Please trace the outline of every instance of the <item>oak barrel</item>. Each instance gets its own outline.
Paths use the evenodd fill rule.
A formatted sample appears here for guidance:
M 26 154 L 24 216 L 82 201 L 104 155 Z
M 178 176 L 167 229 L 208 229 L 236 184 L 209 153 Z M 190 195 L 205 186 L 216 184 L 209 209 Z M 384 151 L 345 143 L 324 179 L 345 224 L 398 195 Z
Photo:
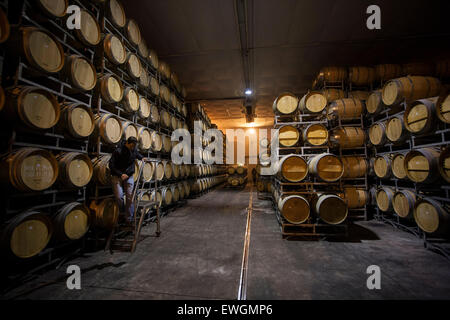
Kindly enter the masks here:
M 111 184 L 111 175 L 109 167 L 109 162 L 111 158 L 111 156 L 109 155 L 105 155 L 92 159 L 93 167 L 93 178 L 96 183 L 101 186 L 110 186 Z
M 162 181 L 164 178 L 165 171 L 164 170 L 164 163 L 160 162 L 158 162 L 155 164 L 154 175 L 154 179 L 158 181 Z
M 75 88 L 82 91 L 89 91 L 95 88 L 97 81 L 97 75 L 96 70 L 92 63 L 84 57 L 77 55 L 72 55 L 66 58 L 65 73 L 68 78 L 71 85 Z
M 123 135 L 123 139 L 126 140 L 130 138 L 131 137 L 138 139 L 138 130 L 137 126 L 133 123 L 128 121 L 124 121 L 123 123 L 122 121 Z
M 391 165 L 393 175 L 398 179 L 406 179 L 407 177 L 406 171 L 405 168 L 405 154 L 401 153 L 398 153 L 393 155 Z
M 37 211 L 29 211 L 17 215 L 8 222 L 1 232 L 1 245 L 4 251 L 13 256 L 22 259 L 26 259 L 34 257 L 44 250 L 48 244 L 52 236 L 53 230 L 52 222 L 45 213 Z
M 301 156 L 295 155 L 288 155 L 281 158 L 278 164 L 278 176 L 288 182 L 296 183 L 303 181 L 307 177 L 309 168 L 307 162 Z
M 152 146 L 152 134 L 150 130 L 146 127 L 139 127 L 138 132 L 138 146 L 140 150 L 145 152 L 149 150 Z
M 161 135 L 158 132 L 154 131 L 151 134 L 151 147 L 153 151 L 159 152 L 161 151 L 163 146 L 162 141 Z
M 58 176 L 58 163 L 55 157 L 48 151 L 42 149 L 32 148 L 22 148 L 4 156 L 0 163 L 0 183 L 5 186 L 10 185 L 20 191 L 28 192 L 45 190 L 51 187 L 55 182 Z
M 138 47 L 138 52 L 140 56 L 144 59 L 147 59 L 149 55 L 149 51 L 148 46 L 145 40 L 143 39 L 142 39 Z
M 376 197 L 376 202 L 378 207 L 381 211 L 386 212 L 392 211 L 393 207 L 393 203 L 394 195 L 395 194 L 394 189 L 387 187 L 382 187 L 377 190 Z
M 302 113 L 311 113 L 313 114 L 320 113 L 326 109 L 328 102 L 326 97 L 323 93 L 316 91 L 312 91 L 303 96 L 299 103 L 299 108 Z
M 172 194 L 172 198 L 173 202 L 174 203 L 178 202 L 180 199 L 180 192 L 178 186 L 179 185 L 172 185 L 170 188 Z
M 341 158 L 341 160 L 343 165 L 344 171 L 342 178 L 358 178 L 363 177 L 368 173 L 369 165 L 369 164 L 366 158 L 357 156 L 345 156 Z
M 48 91 L 35 87 L 16 87 L 7 92 L 7 104 L 6 102 L 5 112 L 10 119 L 18 119 L 22 123 L 33 129 L 44 130 L 54 127 L 59 121 L 61 112 L 59 103 L 54 95 Z
M 147 90 L 150 85 L 150 77 L 147 71 L 143 68 L 141 69 L 141 73 L 140 75 L 138 84 L 144 89 Z
M 386 126 L 384 122 L 378 122 L 369 127 L 369 139 L 372 145 L 377 146 L 381 146 L 385 144 L 387 139 L 386 134 Z
M 98 82 L 101 94 L 103 99 L 108 103 L 113 104 L 121 102 L 123 98 L 124 94 L 124 88 L 122 82 L 116 76 L 111 74 L 108 74 L 101 77 Z
M 330 120 L 335 118 L 346 119 L 359 119 L 363 115 L 365 108 L 365 103 L 361 100 L 350 98 L 348 99 L 342 99 L 334 101 L 328 106 L 327 116 Z
M 370 116 L 371 115 L 377 115 L 384 110 L 385 110 L 386 106 L 383 102 L 382 95 L 382 90 L 377 90 L 372 92 L 371 92 L 366 102 L 366 109 Z
M 282 127 L 281 127 L 278 132 L 279 132 L 279 145 L 282 147 L 291 147 L 295 146 L 299 142 L 300 136 L 299 130 L 295 127 L 293 126 L 287 125 Z
M 432 234 L 448 236 L 448 234 L 450 227 L 450 217 L 448 212 L 448 208 L 440 203 L 434 200 L 429 198 L 425 198 L 417 201 L 414 210 L 414 218 L 416 222 L 420 229 L 427 233 Z
M 308 164 L 309 172 L 314 175 L 321 180 L 325 182 L 335 182 L 341 179 L 344 173 L 344 166 L 340 158 L 334 155 L 325 153 L 325 154 L 318 155 L 310 159 Z
M 167 128 L 170 128 L 171 124 L 171 117 L 169 113 L 164 109 L 161 112 L 160 116 L 161 124 L 162 125 Z
M 430 148 L 422 148 L 413 150 L 407 153 L 405 157 L 405 167 L 406 173 L 409 179 L 414 182 L 419 183 L 432 183 L 439 179 L 440 176 L 439 171 L 439 161 L 440 153 L 438 149 Z
M 375 76 L 376 80 L 382 81 L 386 81 L 397 78 L 402 76 L 403 74 L 402 66 L 397 64 L 381 64 L 375 66 Z
M 274 101 L 273 106 L 273 110 L 275 114 L 286 115 L 290 115 L 294 113 L 298 110 L 299 101 L 298 97 L 290 93 L 285 93 L 281 95 Z
M 162 203 L 162 195 L 160 190 L 156 190 L 156 189 L 152 191 L 151 195 L 150 200 L 154 202 L 157 202 L 157 206 L 160 207 L 161 207 Z M 156 205 L 154 207 L 156 210 Z
M 394 212 L 401 218 L 406 218 L 413 219 L 413 212 L 416 201 L 416 197 L 415 193 L 409 190 L 404 189 L 398 191 L 394 194 L 393 205 Z
M 63 153 L 57 156 L 58 163 L 59 167 L 59 172 L 58 179 L 61 185 L 68 188 L 81 188 L 85 186 L 90 182 L 93 175 L 93 166 L 91 160 L 87 155 L 87 154 L 75 152 L 71 152 L 67 153 Z
M 438 98 L 433 98 L 431 99 L 424 99 L 415 101 L 407 105 L 404 115 L 404 124 L 407 130 L 413 134 L 420 135 L 430 133 L 435 131 L 437 122 L 436 115 L 436 103 Z
M 159 59 L 157 54 L 156 51 L 152 50 L 149 50 L 149 52 L 148 59 L 151 65 L 157 70 L 159 69 Z
M 227 173 L 231 175 L 235 174 L 236 170 L 236 168 L 232 167 L 230 167 L 226 170 L 229 172 Z
M 86 46 L 90 46 L 93 47 L 97 46 L 100 42 L 102 38 L 100 25 L 97 21 L 96 17 L 91 13 L 85 9 L 81 9 L 80 12 L 81 24 L 81 28 L 74 30 L 77 37 L 80 42 Z
M 140 118 L 145 120 L 150 117 L 151 113 L 151 104 L 145 97 L 141 96 L 140 98 L 139 96 L 139 104 L 138 115 Z
M 126 67 L 127 71 L 131 78 L 135 79 L 133 80 L 137 80 L 140 78 L 142 70 L 143 69 L 140 60 L 137 55 L 133 53 L 129 53 L 127 54 L 126 63 Z
M 326 98 L 328 102 L 329 103 L 339 99 L 343 99 L 346 98 L 346 92 L 340 89 L 328 88 L 330 89 L 324 89 L 322 92 L 322 93 Z
M 341 67 L 325 67 L 320 70 L 319 77 L 322 80 L 326 82 L 333 83 L 341 82 L 346 80 L 348 76 L 348 72 L 347 68 Z
M 54 233 L 54 237 L 60 240 L 72 240 L 70 241 L 78 240 L 85 236 L 89 229 L 90 223 L 90 212 L 89 208 L 85 205 L 77 202 L 73 202 L 66 205 L 61 208 L 57 213 L 53 219 Z
M 68 0 L 40 0 L 36 1 L 39 7 L 48 17 L 53 18 L 60 18 L 64 17 L 67 13 L 68 4 Z
M 172 149 L 171 137 L 166 135 L 161 135 L 162 141 L 162 151 L 166 153 L 170 153 Z
M 307 221 L 310 215 L 310 206 L 308 202 L 304 197 L 297 195 L 293 195 L 285 197 L 281 196 L 278 202 L 278 207 L 281 214 L 289 223 L 294 224 L 301 224 Z
M 417 76 L 409 76 L 391 80 L 384 85 L 382 95 L 383 103 L 388 106 L 392 106 L 400 103 L 404 101 L 408 103 L 420 99 L 438 96 L 441 89 L 441 83 L 437 78 Z
M 348 213 L 348 207 L 346 202 L 340 197 L 336 195 L 328 194 L 319 194 L 317 200 L 314 204 L 315 211 L 319 216 L 321 220 L 328 224 L 335 225 L 341 224 L 346 220 Z
M 149 117 L 151 122 L 155 124 L 156 124 L 160 123 L 161 119 L 160 113 L 157 106 L 153 104 L 151 104 L 150 107 L 150 115 Z
M 450 91 L 448 88 L 447 90 L 443 90 L 436 104 L 436 112 L 439 119 L 443 122 L 449 125 L 450 121 Z
M 355 67 L 350 67 L 349 70 L 349 82 L 357 86 L 364 86 L 369 85 L 373 83 L 375 79 L 375 69 L 371 67 L 357 66 Z
M 399 115 L 396 115 L 389 119 L 386 123 L 386 129 L 385 131 L 387 139 L 394 144 L 400 144 L 407 140 L 409 137 L 409 133 L 404 123 L 403 117 Z
M 248 169 L 247 168 L 242 166 L 238 166 L 236 169 L 236 173 L 239 175 L 247 175 L 248 171 Z
M 109 0 L 107 4 L 107 8 L 106 12 L 109 19 L 115 27 L 120 28 L 121 28 L 125 27 L 126 23 L 126 17 L 125 12 L 123 6 L 119 0 Z
M 387 179 L 391 178 L 392 174 L 392 161 L 389 155 L 377 155 L 375 159 L 374 166 L 374 170 L 377 177 L 381 179 Z
M 163 163 L 164 167 L 164 179 L 169 180 L 172 178 L 173 174 L 173 169 L 172 162 L 168 161 L 164 161 Z
M 64 49 L 55 37 L 49 32 L 43 29 L 32 27 L 23 27 L 19 29 L 20 47 L 22 54 L 27 60 L 29 65 L 39 71 L 45 73 L 58 73 L 64 67 L 65 59 Z
M 351 187 L 345 187 L 344 190 L 344 199 L 345 199 L 347 203 L 348 209 L 354 209 L 363 208 L 368 204 L 370 199 L 369 195 L 367 191 L 361 188 Z
M 111 198 L 107 198 L 98 203 L 96 201 L 92 201 L 90 205 L 90 209 L 93 214 L 92 215 L 94 225 L 100 228 L 105 229 L 112 229 L 116 225 L 119 215 L 119 206 L 115 200 Z
M 112 114 L 105 113 L 105 114 L 96 115 L 95 118 L 96 129 L 95 132 L 96 136 L 99 136 L 104 143 L 109 144 L 117 144 L 122 138 L 123 133 L 123 129 L 122 124 L 118 117 Z
M 120 38 L 112 34 L 108 34 L 105 38 L 103 44 L 104 52 L 109 61 L 115 65 L 121 65 L 125 63 L 127 59 L 127 53 L 124 45 Z
M 365 102 L 368 100 L 370 93 L 371 92 L 366 91 L 356 90 L 354 91 L 350 91 L 348 94 L 348 98 L 351 99 L 360 100 L 364 102 Z
M 439 171 L 442 177 L 446 182 L 450 182 L 450 148 L 446 147 L 440 154 L 439 161 Z
M 141 180 L 147 183 L 151 181 L 154 175 L 154 168 L 155 170 L 153 163 L 149 162 L 145 162 L 144 164 L 143 162 L 143 167 L 142 171 Z M 142 165 L 142 161 L 140 161 L 138 166 Z
M 327 127 L 325 125 L 321 124 L 312 124 L 308 126 L 303 130 L 303 141 L 313 146 L 322 146 L 328 144 L 328 140 L 329 136 Z
M 162 202 L 162 206 L 164 206 L 166 207 L 171 205 L 173 201 L 173 195 L 170 187 L 163 187 L 161 190 Z
M 140 100 L 139 96 L 137 92 L 134 88 L 128 87 L 124 90 L 124 95 L 123 99 L 122 104 L 124 108 L 125 112 L 133 114 L 139 111 L 140 105 Z
M 366 139 L 366 133 L 362 128 L 358 127 L 345 127 L 334 130 L 330 138 L 331 141 L 336 144 L 343 149 L 348 149 L 360 147 L 364 146 Z
M 130 19 L 127 24 L 126 27 L 126 32 L 128 39 L 134 47 L 135 46 L 139 46 L 142 40 L 141 33 L 138 25 L 136 21 L 132 19 Z

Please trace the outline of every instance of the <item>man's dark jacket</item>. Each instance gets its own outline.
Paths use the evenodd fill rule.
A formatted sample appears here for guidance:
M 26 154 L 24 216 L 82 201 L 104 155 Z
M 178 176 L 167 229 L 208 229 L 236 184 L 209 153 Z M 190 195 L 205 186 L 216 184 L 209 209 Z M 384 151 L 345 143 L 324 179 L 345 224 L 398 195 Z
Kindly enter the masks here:
M 124 174 L 128 175 L 130 178 L 135 172 L 135 159 L 142 160 L 144 157 L 137 150 L 131 151 L 124 145 L 126 141 L 122 141 L 113 153 L 110 159 L 109 164 L 111 175 L 115 176 L 120 177 Z

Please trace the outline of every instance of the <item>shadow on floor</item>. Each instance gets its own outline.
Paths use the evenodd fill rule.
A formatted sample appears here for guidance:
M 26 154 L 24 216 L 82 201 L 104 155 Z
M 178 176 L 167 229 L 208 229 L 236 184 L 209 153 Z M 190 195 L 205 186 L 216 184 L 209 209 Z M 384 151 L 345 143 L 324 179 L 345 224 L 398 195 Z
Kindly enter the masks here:
M 300 237 L 290 236 L 285 239 L 288 241 L 322 241 L 324 240 L 330 242 L 337 242 L 356 243 L 360 243 L 363 241 L 373 241 L 380 240 L 377 234 L 369 229 L 356 224 L 351 223 L 348 227 L 348 236 L 330 237 L 331 238 L 323 237 L 319 238 L 315 237 Z

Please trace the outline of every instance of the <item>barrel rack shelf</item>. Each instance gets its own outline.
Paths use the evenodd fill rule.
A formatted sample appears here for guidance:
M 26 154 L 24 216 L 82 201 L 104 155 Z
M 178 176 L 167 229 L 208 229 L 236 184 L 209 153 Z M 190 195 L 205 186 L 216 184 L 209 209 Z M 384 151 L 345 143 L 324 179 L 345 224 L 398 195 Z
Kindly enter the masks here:
M 439 121 L 434 132 L 422 135 L 417 135 L 409 134 L 404 142 L 397 144 L 389 142 L 379 146 L 371 146 L 371 154 L 372 157 L 391 155 L 399 153 L 406 153 L 412 150 L 424 148 L 446 148 L 450 143 L 450 128 L 445 124 Z M 408 190 L 414 193 L 419 198 L 433 199 L 445 207 L 450 207 L 450 186 L 447 182 L 442 182 L 431 184 L 416 183 L 408 179 L 399 179 L 393 176 L 388 179 L 384 179 L 374 176 L 373 183 L 375 190 L 385 187 L 391 188 L 395 191 L 404 190 Z M 410 233 L 423 240 L 424 248 L 439 252 L 450 260 L 450 240 L 441 237 L 427 234 L 419 228 L 414 220 L 402 218 L 392 211 L 386 212 L 381 211 L 379 207 L 375 204 L 375 219 L 389 224 L 399 229 Z M 399 116 L 403 117 L 407 106 L 406 103 L 402 103 L 394 108 L 387 108 L 377 115 L 369 117 L 371 124 L 385 122 L 394 117 Z

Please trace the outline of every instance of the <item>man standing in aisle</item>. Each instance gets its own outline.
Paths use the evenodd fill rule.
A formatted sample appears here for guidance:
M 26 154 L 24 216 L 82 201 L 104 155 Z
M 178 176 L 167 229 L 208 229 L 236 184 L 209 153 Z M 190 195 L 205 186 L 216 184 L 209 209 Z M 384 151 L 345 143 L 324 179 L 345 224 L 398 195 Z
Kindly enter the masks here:
M 126 140 L 122 141 L 113 153 L 109 162 L 109 167 L 111 174 L 111 178 L 113 191 L 121 212 L 125 214 L 126 222 L 129 225 L 133 223 L 134 219 L 134 205 L 132 197 L 134 186 L 135 161 L 137 160 L 148 161 L 137 150 L 137 145 L 138 141 L 135 137 L 131 137 Z M 124 194 L 125 189 L 126 203 L 125 205 L 123 198 Z

